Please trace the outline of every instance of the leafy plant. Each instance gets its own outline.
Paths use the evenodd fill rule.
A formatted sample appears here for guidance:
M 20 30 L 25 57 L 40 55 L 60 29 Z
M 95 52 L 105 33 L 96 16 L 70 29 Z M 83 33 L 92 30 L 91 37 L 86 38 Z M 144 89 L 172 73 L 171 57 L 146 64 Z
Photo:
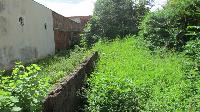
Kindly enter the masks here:
M 38 74 L 41 69 L 40 68 L 40 67 L 35 64 L 31 64 L 31 65 L 26 67 L 22 65 L 22 63 L 21 62 L 17 62 L 12 72 L 12 75 L 8 76 L 2 76 L 1 81 L 2 83 L 1 90 L 3 94 L 1 94 L 3 100 L 0 100 L 2 107 L 8 110 L 6 110 L 7 111 L 16 111 L 27 112 L 31 111 L 32 112 L 37 112 L 39 108 L 40 110 L 41 105 L 38 102 L 42 100 L 44 93 L 45 95 L 46 90 L 45 90 L 48 86 L 46 82 L 47 81 L 48 83 L 48 80 L 47 79 L 43 80 L 38 77 Z M 12 107 L 13 108 L 8 108 L 8 107 Z M 1 111 L 6 111 L 4 110 L 4 109 Z M 8 109 L 13 109 L 11 110 Z
M 9 92 L 7 92 L 0 90 L 0 111 L 3 112 L 12 112 L 10 111 L 14 112 L 18 112 L 21 111 L 21 108 L 16 105 L 17 102 L 18 104 L 19 100 L 17 97 L 11 96 L 11 93 Z

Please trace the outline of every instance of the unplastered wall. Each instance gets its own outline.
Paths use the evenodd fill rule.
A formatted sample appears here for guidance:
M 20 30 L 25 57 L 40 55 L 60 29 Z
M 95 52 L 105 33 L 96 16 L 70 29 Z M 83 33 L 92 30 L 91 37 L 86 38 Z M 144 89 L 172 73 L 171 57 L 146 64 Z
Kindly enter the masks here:
M 55 50 L 54 34 L 53 27 L 53 22 L 52 11 L 49 9 L 31 0 L 0 0 L 0 68 L 9 68 L 13 63 L 13 62 L 17 60 L 21 60 L 25 62 L 29 62 L 36 59 L 42 58 L 46 56 L 54 54 Z

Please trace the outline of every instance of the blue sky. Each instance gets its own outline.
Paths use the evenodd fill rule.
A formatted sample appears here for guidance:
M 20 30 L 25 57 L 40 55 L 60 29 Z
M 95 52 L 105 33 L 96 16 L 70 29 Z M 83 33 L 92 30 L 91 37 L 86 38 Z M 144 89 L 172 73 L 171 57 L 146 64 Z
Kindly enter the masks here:
M 92 15 L 93 10 L 94 8 L 94 4 L 96 0 L 35 0 L 35 1 L 40 3 L 41 4 L 42 4 L 56 12 L 63 15 L 67 17 L 72 16 L 83 16 Z M 160 7 L 167 1 L 165 0 L 155 0 L 156 2 L 156 6 L 152 9 L 154 10 Z

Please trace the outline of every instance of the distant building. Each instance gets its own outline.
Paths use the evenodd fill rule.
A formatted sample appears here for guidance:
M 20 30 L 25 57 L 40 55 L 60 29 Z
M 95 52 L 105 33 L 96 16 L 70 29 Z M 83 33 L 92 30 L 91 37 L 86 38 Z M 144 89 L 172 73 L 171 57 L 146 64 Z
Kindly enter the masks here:
M 93 16 L 74 16 L 70 17 L 67 17 L 70 19 L 80 24 L 80 29 L 83 30 L 84 28 L 84 27 L 91 18 Z
M 79 43 L 80 39 L 80 36 L 79 35 L 81 31 L 82 31 L 80 25 L 81 27 L 80 23 L 74 21 L 59 14 L 53 11 L 52 10 L 54 25 L 53 24 L 54 29 L 55 45 L 55 46 L 57 50 L 66 49 L 68 49 L 74 45 Z

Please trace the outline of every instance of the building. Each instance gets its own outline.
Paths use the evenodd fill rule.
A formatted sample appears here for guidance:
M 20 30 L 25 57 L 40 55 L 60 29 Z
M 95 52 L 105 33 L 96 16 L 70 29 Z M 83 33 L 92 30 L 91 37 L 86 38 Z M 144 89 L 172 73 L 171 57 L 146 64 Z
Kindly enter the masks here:
M 18 60 L 28 63 L 38 59 L 40 59 L 55 53 L 55 50 L 70 49 L 74 44 L 78 44 L 80 37 L 79 35 L 83 29 L 84 25 L 87 23 L 91 16 L 85 16 L 87 17 L 82 16 L 74 17 L 67 18 L 38 3 L 33 0 L 0 0 L 0 69 L 7 69 L 11 68 L 15 61 Z
M 78 23 L 79 23 L 81 28 L 79 29 L 83 30 L 88 21 L 91 19 L 91 16 L 73 16 L 71 17 L 67 17 L 70 19 Z

